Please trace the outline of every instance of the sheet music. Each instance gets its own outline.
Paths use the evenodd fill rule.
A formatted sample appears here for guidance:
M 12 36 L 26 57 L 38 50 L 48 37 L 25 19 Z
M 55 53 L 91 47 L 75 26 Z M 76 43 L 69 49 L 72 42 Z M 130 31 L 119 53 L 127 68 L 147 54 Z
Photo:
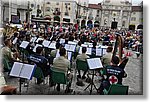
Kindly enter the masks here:
M 32 76 L 33 70 L 34 72 L 35 65 L 24 64 L 22 69 L 20 75 L 21 78 L 25 78 L 30 80 Z
M 25 41 L 22 41 L 21 45 L 19 46 L 22 48 L 26 49 L 27 45 L 28 47 L 29 42 Z
M 32 37 L 30 41 L 31 42 L 35 43 L 34 42 L 36 41 L 37 37 Z
M 94 46 L 90 44 L 88 47 L 92 48 Z
M 82 44 L 81 47 L 88 47 L 88 45 Z
M 79 50 L 79 54 L 82 54 L 82 47 L 80 47 Z
M 19 76 L 23 66 L 23 63 L 15 62 L 14 63 L 10 73 L 10 76 L 13 76 L 18 77 Z
M 16 43 L 18 39 L 17 36 L 13 41 L 12 43 L 15 44 L 16 44 Z
M 70 61 L 71 60 L 72 52 L 68 52 L 67 55 L 68 60 Z
M 89 44 L 87 43 L 89 42 L 84 42 L 85 45 Z
M 77 45 L 77 43 L 72 41 L 68 41 L 68 44 L 75 45 Z
M 35 44 L 37 45 L 33 48 L 33 52 L 36 52 L 36 48 L 40 46 L 41 47 L 43 46 L 39 44 Z
M 57 50 L 56 56 L 57 57 L 55 58 L 60 57 L 59 50 Z
M 96 56 L 102 56 L 102 49 L 100 48 L 96 48 Z
M 100 58 L 94 58 L 90 59 L 87 59 L 87 62 L 90 70 L 91 69 L 103 68 L 103 66 L 101 62 Z
M 65 43 L 65 39 L 60 39 L 60 44 L 64 44 Z
M 92 53 L 92 48 L 87 48 L 86 54 L 91 55 Z
M 106 49 L 103 49 L 103 54 L 104 56 L 107 52 Z
M 53 34 L 50 39 L 50 42 L 52 40 L 53 36 Z
M 87 49 L 86 54 L 91 55 L 92 53 L 92 48 L 88 48 L 87 46 Z M 80 47 L 79 50 L 79 54 L 82 54 L 82 47 Z
M 44 40 L 42 44 L 44 47 L 48 47 L 50 45 L 50 41 L 46 40 Z
M 73 45 L 65 44 L 65 48 L 67 51 L 71 51 L 74 52 L 76 47 L 76 45 Z
M 109 47 L 107 46 L 101 46 L 102 49 L 107 49 Z
M 55 49 L 56 49 L 56 42 L 52 42 L 49 46 L 48 48 Z
M 69 44 L 65 44 L 65 47 L 64 48 L 68 51 L 70 48 Z
M 73 51 L 75 51 L 76 45 L 70 45 L 70 47 L 69 51 L 75 52 Z

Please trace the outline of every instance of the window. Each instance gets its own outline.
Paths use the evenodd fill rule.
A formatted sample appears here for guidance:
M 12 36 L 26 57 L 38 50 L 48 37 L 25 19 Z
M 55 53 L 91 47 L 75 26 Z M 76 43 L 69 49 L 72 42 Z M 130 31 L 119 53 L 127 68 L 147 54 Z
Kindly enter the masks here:
M 61 11 L 60 13 L 60 8 L 55 8 L 54 13 L 52 14 L 56 15 L 60 15 Z
M 57 2 L 56 5 L 59 5 L 59 2 Z
M 40 5 L 37 5 L 38 10 L 40 7 Z
M 69 16 L 69 13 L 67 12 L 65 12 L 65 16 Z
M 106 6 L 106 9 L 109 9 L 109 6 Z
M 50 2 L 48 2 L 45 4 L 50 4 Z
M 46 12 L 50 12 L 50 7 L 46 7 L 45 11 L 46 9 Z
M 35 7 L 34 6 L 34 4 L 31 4 L 31 8 Z
M 110 3 L 110 0 L 105 0 L 105 3 Z
M 97 14 L 99 14 L 99 10 L 97 10 Z
M 116 11 L 118 8 L 118 6 L 115 6 Z
M 136 17 L 132 17 L 131 20 L 132 21 L 136 21 Z
M 106 16 L 108 13 L 109 15 L 109 11 L 105 11 Z
M 123 27 L 125 27 L 125 21 L 123 21 L 122 24 Z
M 125 7 L 125 10 L 128 10 L 128 7 Z
M 128 12 L 124 12 L 123 15 L 124 16 L 128 16 Z
M 120 12 L 117 12 L 117 16 L 121 15 L 120 14 Z
M 137 14 L 135 13 L 137 12 L 133 12 L 133 15 Z

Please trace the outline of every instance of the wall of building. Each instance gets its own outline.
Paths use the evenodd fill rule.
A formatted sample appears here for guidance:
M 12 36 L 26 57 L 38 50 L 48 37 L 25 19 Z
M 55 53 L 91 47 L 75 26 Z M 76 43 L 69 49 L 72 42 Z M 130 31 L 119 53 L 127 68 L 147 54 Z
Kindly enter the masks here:
M 71 23 L 75 22 L 76 16 L 76 10 L 77 6 L 75 1 L 63 0 L 57 1 L 59 0 L 54 0 L 48 1 L 50 0 L 45 0 L 43 8 L 45 8 L 44 11 L 44 16 L 51 16 L 53 22 L 54 20 L 54 16 L 57 16 L 52 13 L 54 13 L 56 8 L 58 8 L 60 11 L 60 15 L 57 15 L 58 16 L 60 17 L 60 21 L 63 22 L 63 18 L 68 18 L 69 19 L 70 17 L 70 21 Z M 68 13 L 68 15 L 64 15 L 66 14 L 67 11 Z M 67 4 L 67 9 L 66 7 Z
M 143 17 L 142 12 L 140 12 L 134 11 L 136 12 L 132 12 L 130 20 L 130 25 L 135 25 L 136 30 L 137 28 L 137 26 L 141 24 L 143 24 Z
M 2 12 L 2 0 L 0 0 L 0 28 L 2 28 L 2 20 L 3 22 L 2 17 L 3 17 Z

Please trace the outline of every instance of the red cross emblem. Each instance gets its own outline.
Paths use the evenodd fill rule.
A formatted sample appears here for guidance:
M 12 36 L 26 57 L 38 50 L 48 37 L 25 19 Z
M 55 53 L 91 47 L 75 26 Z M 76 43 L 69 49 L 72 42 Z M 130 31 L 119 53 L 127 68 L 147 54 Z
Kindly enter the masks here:
M 118 80 L 116 76 L 113 75 L 109 77 L 109 80 L 110 84 L 117 84 L 118 82 Z

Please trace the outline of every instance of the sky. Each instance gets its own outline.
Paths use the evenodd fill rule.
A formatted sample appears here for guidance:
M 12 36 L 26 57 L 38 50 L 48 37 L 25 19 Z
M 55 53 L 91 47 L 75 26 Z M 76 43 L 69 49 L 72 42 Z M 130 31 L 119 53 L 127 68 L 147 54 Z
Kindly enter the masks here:
M 89 3 L 96 4 L 103 1 L 104 0 L 89 0 Z M 132 0 L 133 4 L 138 4 L 142 2 L 144 0 Z

